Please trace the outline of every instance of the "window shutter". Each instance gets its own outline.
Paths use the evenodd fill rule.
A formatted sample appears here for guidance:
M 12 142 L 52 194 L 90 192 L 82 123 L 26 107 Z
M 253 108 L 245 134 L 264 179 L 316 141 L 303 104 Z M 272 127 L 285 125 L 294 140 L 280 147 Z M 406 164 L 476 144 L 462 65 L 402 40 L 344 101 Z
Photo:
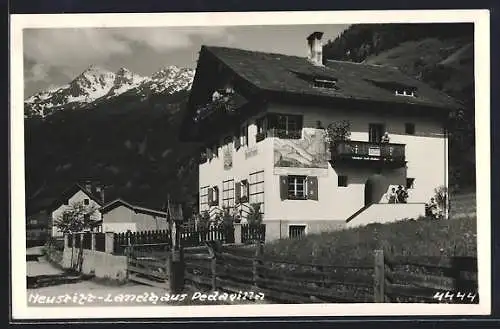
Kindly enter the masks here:
M 217 186 L 214 186 L 213 188 L 214 192 L 214 196 L 213 199 L 214 205 L 218 205 L 219 203 L 219 190 Z
M 314 200 L 318 200 L 318 180 L 316 176 L 311 176 L 307 177 L 307 190 L 308 196 L 307 194 L 307 199 Z
M 208 196 L 207 194 L 208 200 L 208 204 L 211 206 L 213 202 L 213 190 L 212 188 L 208 188 Z
M 235 185 L 235 200 L 236 204 L 238 204 L 240 203 L 241 195 L 241 189 L 242 185 L 241 182 L 236 182 Z
M 280 176 L 280 192 L 281 200 L 285 200 L 288 199 L 288 176 Z

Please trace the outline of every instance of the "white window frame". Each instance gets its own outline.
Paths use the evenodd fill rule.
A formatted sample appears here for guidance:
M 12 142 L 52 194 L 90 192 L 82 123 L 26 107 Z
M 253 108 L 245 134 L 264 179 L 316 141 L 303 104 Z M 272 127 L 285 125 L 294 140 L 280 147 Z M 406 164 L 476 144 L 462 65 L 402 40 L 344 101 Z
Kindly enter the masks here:
M 295 199 L 307 199 L 308 192 L 307 189 L 307 176 L 295 175 L 288 175 L 287 177 L 288 181 L 287 184 L 288 198 Z M 298 186 L 300 186 L 299 182 L 298 184 L 298 179 L 302 179 L 302 184 L 303 188 L 302 191 L 303 195 L 299 196 L 298 193 Z M 291 198 L 290 193 L 291 192 L 290 188 L 291 185 L 293 185 L 293 195 Z M 291 184 L 290 180 L 292 179 L 294 180 L 292 184 Z

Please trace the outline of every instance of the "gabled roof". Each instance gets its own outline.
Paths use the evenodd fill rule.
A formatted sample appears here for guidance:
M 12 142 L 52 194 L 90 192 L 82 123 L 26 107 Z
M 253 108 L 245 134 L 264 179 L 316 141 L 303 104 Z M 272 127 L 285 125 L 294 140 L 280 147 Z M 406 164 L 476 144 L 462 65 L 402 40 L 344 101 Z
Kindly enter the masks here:
M 66 200 L 74 195 L 79 191 L 81 191 L 86 194 L 89 198 L 95 202 L 100 206 L 102 206 L 102 202 L 100 198 L 96 195 L 89 191 L 82 185 L 78 183 L 76 183 L 64 191 L 62 193 L 60 197 L 55 200 L 52 204 L 50 208 L 52 210 L 56 209 L 62 205 L 65 201 Z
M 153 215 L 166 218 L 167 217 L 167 213 L 162 211 L 136 206 L 124 200 L 119 198 L 112 201 L 102 206 L 100 209 L 101 214 L 104 214 L 120 206 L 124 206 L 133 211 L 137 213 L 144 213 Z
M 228 67 L 239 76 L 261 90 L 271 92 L 332 98 L 410 104 L 450 110 L 463 107 L 458 101 L 418 80 L 404 74 L 396 68 L 340 61 L 327 61 L 325 66 L 315 66 L 304 57 L 293 56 L 222 47 L 202 46 L 200 57 L 206 52 L 211 54 Z M 417 89 L 417 97 L 396 96 L 393 90 L 385 89 L 375 82 L 382 82 L 405 86 L 411 86 Z M 333 89 L 315 88 L 304 76 L 335 79 L 337 88 Z

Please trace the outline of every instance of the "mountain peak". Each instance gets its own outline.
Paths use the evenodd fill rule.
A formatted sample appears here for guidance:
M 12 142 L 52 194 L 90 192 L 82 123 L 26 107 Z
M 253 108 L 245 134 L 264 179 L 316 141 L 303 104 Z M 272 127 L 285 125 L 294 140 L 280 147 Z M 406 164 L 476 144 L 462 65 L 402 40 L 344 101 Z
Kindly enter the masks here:
M 124 93 L 142 98 L 154 94 L 171 94 L 185 90 L 190 90 L 194 75 L 194 70 L 171 65 L 164 67 L 150 77 L 144 77 L 137 74 L 124 67 L 119 68 L 115 73 L 91 63 L 87 68 L 68 84 L 57 89 L 41 91 L 25 100 L 25 117 L 36 116 L 44 117 L 58 111 L 66 109 L 85 109 L 93 106 L 93 104 L 117 97 Z

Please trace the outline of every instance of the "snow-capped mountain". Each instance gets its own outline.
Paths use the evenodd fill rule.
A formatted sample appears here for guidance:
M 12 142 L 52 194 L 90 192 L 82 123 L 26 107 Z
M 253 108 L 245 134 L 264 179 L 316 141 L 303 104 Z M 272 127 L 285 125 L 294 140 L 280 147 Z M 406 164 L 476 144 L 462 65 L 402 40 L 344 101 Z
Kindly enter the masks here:
M 99 102 L 118 97 L 124 94 L 130 95 L 134 94 L 141 98 L 151 94 L 169 94 L 190 89 L 195 73 L 193 69 L 168 66 L 155 73 L 150 77 L 143 77 L 125 68 L 121 68 L 116 72 L 112 72 L 94 65 L 91 65 L 67 85 L 42 91 L 26 99 L 24 105 L 26 118 L 34 116 L 45 117 L 58 111 L 68 109 L 86 109 Z

